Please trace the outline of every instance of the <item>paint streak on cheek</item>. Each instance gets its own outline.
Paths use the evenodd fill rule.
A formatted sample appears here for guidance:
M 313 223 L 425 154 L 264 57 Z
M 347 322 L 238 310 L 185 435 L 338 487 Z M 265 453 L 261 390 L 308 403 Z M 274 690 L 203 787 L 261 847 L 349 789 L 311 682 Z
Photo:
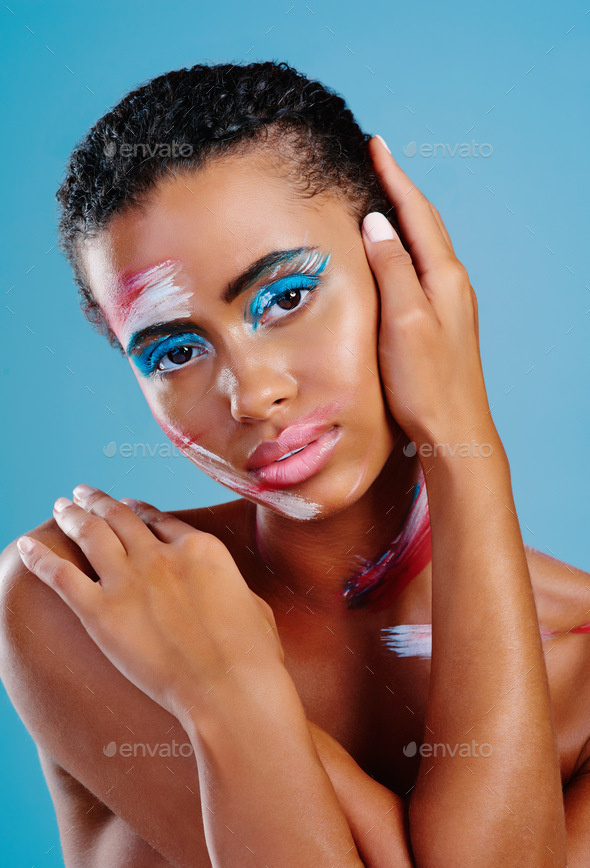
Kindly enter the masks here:
M 308 520 L 317 516 L 321 509 L 320 505 L 295 493 L 284 491 L 275 491 L 266 489 L 263 484 L 252 481 L 245 472 L 240 471 L 224 459 L 202 446 L 199 441 L 205 439 L 206 432 L 186 432 L 173 423 L 166 420 L 164 415 L 155 408 L 145 388 L 144 394 L 156 421 L 166 436 L 179 450 L 188 459 L 211 478 L 242 496 L 296 520 Z

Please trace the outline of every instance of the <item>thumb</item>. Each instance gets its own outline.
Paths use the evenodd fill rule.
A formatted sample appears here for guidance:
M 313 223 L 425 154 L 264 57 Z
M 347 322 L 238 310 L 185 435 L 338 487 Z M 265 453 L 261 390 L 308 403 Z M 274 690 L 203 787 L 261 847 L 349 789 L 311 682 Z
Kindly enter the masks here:
M 399 236 L 384 214 L 377 212 L 371 212 L 365 216 L 362 225 L 362 235 L 369 264 L 376 278 L 380 293 L 383 312 L 387 317 L 407 314 L 426 305 L 426 297 L 416 273 L 410 255 L 403 245 Z

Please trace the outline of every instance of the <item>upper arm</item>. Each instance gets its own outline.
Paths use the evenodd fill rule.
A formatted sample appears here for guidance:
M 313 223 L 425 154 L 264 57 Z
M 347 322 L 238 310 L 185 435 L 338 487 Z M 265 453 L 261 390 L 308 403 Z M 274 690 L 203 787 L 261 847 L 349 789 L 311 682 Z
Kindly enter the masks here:
M 210 866 L 203 827 L 196 757 L 179 755 L 179 745 L 191 744 L 179 721 L 130 683 L 107 659 L 86 632 L 77 617 L 53 590 L 26 569 L 13 542 L 0 556 L 0 592 L 2 596 L 0 623 L 0 674 L 12 702 L 38 747 L 57 767 L 62 769 L 175 866 Z M 51 519 L 31 534 L 90 574 L 89 566 L 82 554 Z M 120 747 L 125 742 L 136 755 L 121 756 Z
M 107 865 L 111 868 L 172 868 L 172 864 L 157 852 L 126 823 L 114 814 L 79 782 L 57 764 L 51 756 L 40 748 L 39 756 L 58 820 L 64 862 L 66 866 L 84 865 L 88 868 L 102 868 Z

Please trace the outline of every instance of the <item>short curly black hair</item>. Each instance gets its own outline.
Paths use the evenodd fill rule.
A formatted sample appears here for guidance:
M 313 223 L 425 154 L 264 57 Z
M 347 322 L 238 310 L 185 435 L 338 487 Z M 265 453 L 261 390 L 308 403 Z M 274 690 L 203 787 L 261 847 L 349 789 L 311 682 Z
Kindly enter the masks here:
M 99 119 L 71 153 L 64 180 L 55 195 L 60 205 L 59 242 L 73 269 L 85 317 L 123 353 L 122 348 L 93 297 L 81 264 L 81 243 L 99 233 L 114 215 L 139 204 L 162 178 L 178 172 L 196 170 L 212 159 L 244 152 L 264 144 L 271 144 L 282 168 L 286 166 L 295 191 L 306 199 L 326 190 L 339 193 L 361 225 L 364 216 L 375 209 L 387 214 L 395 226 L 394 213 L 374 171 L 367 145 L 371 136 L 362 132 L 343 99 L 337 93 L 286 64 L 269 61 L 239 65 L 225 64 L 209 65 L 201 64 L 160 75 L 126 95 L 113 109 Z

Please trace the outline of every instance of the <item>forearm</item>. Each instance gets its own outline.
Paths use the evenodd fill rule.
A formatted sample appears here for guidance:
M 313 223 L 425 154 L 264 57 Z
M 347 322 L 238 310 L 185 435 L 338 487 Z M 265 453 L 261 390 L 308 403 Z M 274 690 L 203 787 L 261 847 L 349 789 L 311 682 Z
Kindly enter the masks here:
M 318 755 L 329 777 L 352 833 L 363 864 L 367 868 L 411 868 L 414 864 L 411 857 L 407 821 L 407 810 L 405 801 L 365 773 L 346 750 L 330 735 L 313 723 L 309 722 L 309 727 Z
M 470 865 L 512 864 L 565 865 L 565 838 L 562 791 L 545 665 L 529 573 L 512 494 L 509 467 L 500 439 L 491 424 L 472 435 L 494 447 L 490 456 L 424 459 L 431 520 L 432 546 L 432 664 L 425 744 L 440 745 L 436 756 L 423 756 L 410 810 L 411 837 L 418 865 L 442 866 L 468 860 Z M 486 745 L 483 753 L 476 745 Z
M 232 868 L 263 865 L 316 866 L 362 866 L 347 821 L 328 777 L 316 752 L 301 702 L 286 668 L 274 667 L 266 670 L 248 671 L 245 678 L 226 679 L 212 691 L 204 705 L 188 715 L 187 729 L 197 758 L 206 841 L 213 865 L 220 868 Z

